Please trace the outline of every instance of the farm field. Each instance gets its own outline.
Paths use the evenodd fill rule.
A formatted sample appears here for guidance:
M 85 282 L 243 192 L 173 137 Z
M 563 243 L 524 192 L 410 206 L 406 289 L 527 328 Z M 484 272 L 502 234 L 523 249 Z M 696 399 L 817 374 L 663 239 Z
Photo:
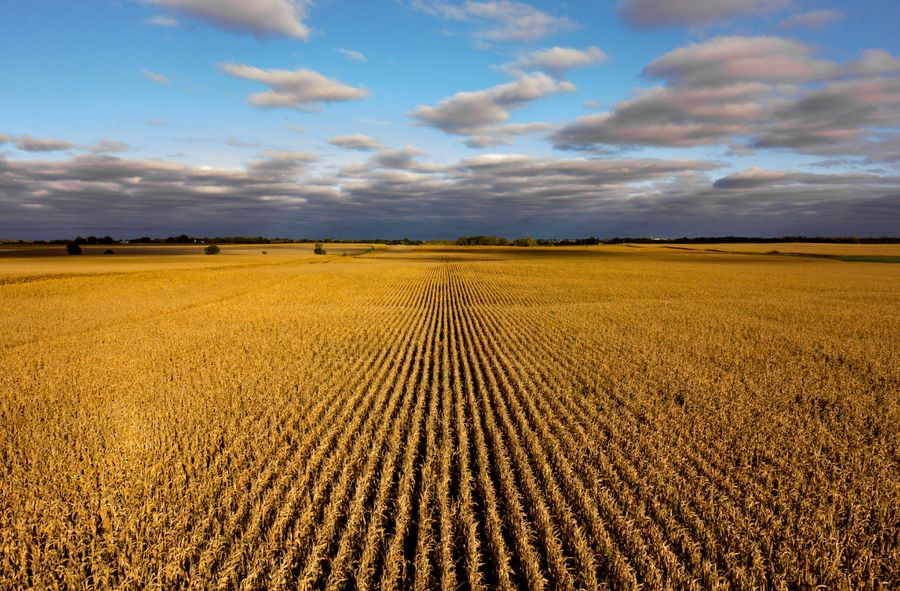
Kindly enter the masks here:
M 221 256 L 137 251 L 116 257 L 12 256 L 0 258 L 0 588 L 245 589 L 900 589 L 900 264 L 762 254 L 770 251 L 898 258 L 900 247 L 875 245 L 726 245 L 722 249 L 760 248 L 760 254 L 701 253 L 643 245 L 558 248 L 359 247 L 315 257 L 311 245 L 223 247 Z

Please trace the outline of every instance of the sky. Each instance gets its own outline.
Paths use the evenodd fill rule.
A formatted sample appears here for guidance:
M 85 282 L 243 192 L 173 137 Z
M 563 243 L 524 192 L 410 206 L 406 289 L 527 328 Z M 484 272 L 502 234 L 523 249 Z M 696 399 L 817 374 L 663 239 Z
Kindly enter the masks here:
M 444 239 L 476 234 L 553 238 L 599 236 L 879 236 L 900 234 L 900 7 L 896 0 L 573 0 L 563 1 L 449 0 L 0 0 L 0 239 L 39 239 L 111 235 L 117 238 L 167 235 Z

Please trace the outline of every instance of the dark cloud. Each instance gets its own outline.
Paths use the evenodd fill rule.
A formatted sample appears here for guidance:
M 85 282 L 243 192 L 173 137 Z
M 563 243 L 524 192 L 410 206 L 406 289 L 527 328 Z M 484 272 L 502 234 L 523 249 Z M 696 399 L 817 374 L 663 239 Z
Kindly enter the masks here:
M 718 189 L 738 190 L 783 187 L 794 185 L 807 185 L 830 186 L 840 185 L 853 186 L 875 186 L 879 185 L 896 186 L 900 183 L 900 179 L 859 173 L 825 174 L 804 173 L 793 171 L 776 171 L 757 168 L 752 168 L 747 170 L 732 174 L 715 181 L 714 187 Z
M 378 236 L 445 237 L 478 232 L 547 236 L 638 234 L 882 234 L 895 232 L 900 201 L 900 180 L 868 174 L 844 175 L 751 170 L 729 175 L 713 184 L 708 175 L 717 167 L 709 162 L 647 159 L 573 158 L 561 159 L 505 154 L 484 155 L 446 164 L 430 163 L 419 149 L 406 148 L 376 152 L 368 162 L 325 174 L 311 154 L 272 151 L 241 169 L 222 169 L 100 155 L 81 155 L 62 161 L 0 160 L 0 234 L 15 237 L 72 236 L 76 234 L 161 235 L 184 232 L 200 234 L 261 234 L 295 236 Z

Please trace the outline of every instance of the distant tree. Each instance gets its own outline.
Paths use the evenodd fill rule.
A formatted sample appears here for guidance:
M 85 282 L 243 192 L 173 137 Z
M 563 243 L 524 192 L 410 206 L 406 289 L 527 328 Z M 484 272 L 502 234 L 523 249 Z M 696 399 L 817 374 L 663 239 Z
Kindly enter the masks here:
M 102 253 L 105 255 L 113 255 L 116 253 L 111 249 L 107 249 Z
M 534 238 L 530 237 L 523 238 L 518 238 L 513 241 L 513 245 L 519 247 L 532 247 L 537 246 L 537 242 Z
M 474 236 L 466 236 L 458 238 L 456 242 L 457 245 L 466 246 L 508 246 L 510 242 L 506 237 L 489 235 L 478 235 Z
M 66 245 L 66 251 L 68 255 L 82 255 L 82 250 L 79 244 L 75 243 L 71 243 Z
M 319 255 L 325 255 L 326 251 L 322 243 L 316 243 L 314 247 L 314 254 Z
M 265 251 L 262 251 L 263 256 L 264 255 L 267 255 L 268 254 L 267 251 L 263 250 Z
M 204 250 L 205 254 L 210 255 L 216 255 L 220 253 L 220 249 L 216 244 L 212 244 L 207 246 L 206 246 Z

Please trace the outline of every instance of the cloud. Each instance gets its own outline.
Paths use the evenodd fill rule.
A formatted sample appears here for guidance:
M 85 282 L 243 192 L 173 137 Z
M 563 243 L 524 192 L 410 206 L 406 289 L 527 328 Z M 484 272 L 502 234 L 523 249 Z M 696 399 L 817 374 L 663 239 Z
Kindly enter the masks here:
M 286 128 L 287 129 L 292 132 L 297 133 L 305 133 L 307 130 L 307 128 L 301 126 L 293 125 L 287 125 Z
M 246 32 L 258 37 L 284 36 L 307 40 L 312 34 L 304 22 L 310 2 L 306 0 L 253 0 L 252 2 L 244 0 L 148 0 L 152 4 L 171 9 L 221 28 L 241 32 Z
M 369 161 L 368 165 L 358 169 L 364 174 L 368 171 L 381 168 L 386 169 L 403 170 L 421 173 L 445 172 L 447 168 L 441 165 L 422 162 L 421 158 L 426 155 L 424 151 L 413 146 L 407 146 L 399 149 L 383 149 L 376 153 Z
M 66 141 L 51 139 L 39 139 L 26 135 L 22 135 L 14 138 L 15 147 L 19 150 L 29 152 L 46 152 L 63 151 L 75 149 L 80 146 Z
M 676 49 L 647 65 L 643 77 L 662 80 L 664 85 L 645 90 L 615 105 L 610 111 L 578 117 L 551 135 L 556 148 L 600 150 L 607 146 L 673 146 L 727 145 L 744 152 L 760 149 L 782 149 L 821 155 L 852 155 L 874 160 L 880 143 L 878 133 L 897 128 L 900 123 L 900 60 L 881 49 L 866 51 L 859 60 L 844 64 L 813 58 L 811 48 L 795 41 L 771 37 L 722 37 Z
M 482 1 L 467 1 L 456 4 L 438 0 L 412 0 L 411 5 L 415 8 L 428 14 L 453 21 L 474 21 L 487 24 L 473 33 L 474 37 L 484 42 L 532 41 L 559 33 L 575 29 L 579 26 L 567 17 L 557 17 L 525 3 L 508 0 Z
M 375 150 L 382 147 L 379 141 L 363 134 L 353 134 L 351 135 L 336 136 L 328 139 L 328 143 L 335 146 L 347 149 L 365 151 Z
M 376 152 L 367 164 L 349 166 L 333 174 L 322 174 L 313 154 L 269 151 L 243 168 L 230 169 L 87 154 L 63 160 L 0 160 L 0 233 L 17 237 L 48 238 L 100 233 L 123 237 L 182 233 L 206 235 L 365 236 L 445 238 L 474 233 L 547 236 L 680 235 L 889 234 L 895 232 L 900 183 L 897 178 L 867 174 L 828 174 L 750 169 L 712 181 L 708 175 L 717 168 L 714 163 L 692 160 L 588 158 L 541 158 L 517 154 L 488 154 L 441 164 L 428 162 L 421 150 L 411 147 Z
M 750 125 L 766 114 L 765 104 L 770 99 L 769 88 L 762 84 L 747 83 L 714 88 L 675 88 L 657 87 L 616 105 L 612 112 L 587 115 L 576 119 L 553 134 L 554 145 L 566 149 L 589 148 L 604 144 L 619 145 L 677 146 L 686 147 L 727 142 L 732 136 L 750 133 Z
M 307 165 L 318 160 L 317 156 L 304 152 L 274 150 L 264 153 L 262 158 L 250 163 L 247 168 L 248 175 L 266 175 L 274 179 L 294 179 L 302 172 L 306 170 Z
M 128 151 L 132 148 L 125 142 L 104 139 L 88 146 L 57 139 L 41 139 L 26 135 L 13 136 L 0 134 L 0 144 L 11 143 L 19 150 L 24 152 L 41 153 L 63 151 L 84 151 L 96 153 L 111 153 Z
M 100 154 L 108 154 L 125 152 L 131 150 L 131 146 L 125 142 L 107 139 L 101 139 L 92 146 L 88 147 L 89 151 Z
M 171 28 L 180 26 L 180 22 L 174 18 L 161 15 L 155 15 L 148 18 L 143 21 L 145 24 L 153 26 L 167 27 Z
M 542 73 L 522 74 L 513 81 L 495 86 L 481 91 L 461 92 L 440 101 L 437 106 L 421 105 L 408 114 L 421 125 L 437 128 L 449 134 L 467 136 L 483 136 L 502 129 L 495 126 L 505 123 L 510 118 L 510 111 L 524 107 L 528 103 L 552 94 L 572 92 L 576 89 L 571 83 L 555 79 Z M 512 129 L 514 134 L 515 128 L 506 128 L 507 133 Z
M 649 64 L 642 73 L 644 77 L 664 80 L 670 84 L 701 86 L 711 86 L 740 82 L 801 83 L 824 80 L 835 77 L 841 68 L 833 62 L 812 58 L 812 48 L 796 41 L 777 37 L 734 37 L 720 37 L 674 50 Z
M 364 99 L 369 95 L 369 91 L 363 88 L 347 85 L 309 69 L 303 68 L 292 71 L 288 70 L 264 69 L 238 64 L 226 63 L 219 66 L 221 71 L 235 77 L 259 82 L 269 86 L 271 90 L 251 95 L 248 100 L 251 105 L 262 108 L 288 108 L 302 110 L 316 110 L 321 102 L 339 102 Z
M 336 52 L 337 51 L 345 57 L 353 61 L 362 63 L 368 61 L 366 57 L 362 52 L 355 50 L 344 48 L 337 48 Z
M 781 20 L 779 24 L 780 28 L 803 28 L 817 30 L 822 30 L 826 28 L 830 25 L 841 21 L 845 18 L 845 14 L 841 10 L 820 9 L 798 14 Z
M 900 122 L 900 78 L 864 78 L 862 79 L 841 81 L 807 92 L 796 100 L 775 110 L 770 120 L 763 123 L 752 145 L 762 148 L 790 148 L 816 153 L 836 153 L 846 148 L 847 144 L 856 145 L 874 129 L 896 128 Z
M 645 28 L 668 26 L 687 26 L 706 25 L 729 20 L 742 16 L 763 14 L 783 8 L 789 4 L 791 0 L 715 0 L 711 1 L 693 0 L 622 0 L 619 5 L 619 15 L 625 20 L 636 27 Z
M 737 190 L 782 187 L 793 185 L 851 185 L 880 184 L 886 182 L 889 186 L 896 183 L 897 179 L 883 179 L 877 175 L 858 173 L 832 174 L 821 174 L 792 171 L 776 171 L 754 167 L 716 180 L 713 186 L 718 189 Z
M 608 58 L 607 54 L 599 48 L 594 46 L 583 49 L 556 46 L 551 48 L 539 50 L 522 56 L 514 62 L 506 66 L 511 70 L 540 70 L 556 78 L 562 78 L 566 71 L 573 69 L 587 67 L 605 62 Z
M 900 73 L 900 59 L 883 50 L 876 49 L 872 49 L 864 52 L 861 59 L 850 64 L 849 69 L 852 74 L 863 76 L 874 76 Z
M 469 136 L 464 142 L 468 147 L 475 148 L 484 148 L 503 145 L 513 145 L 515 137 L 533 134 L 545 134 L 556 129 L 555 125 L 544 122 L 531 122 L 533 123 L 511 124 L 491 126 L 479 130 L 477 134 Z
M 157 84 L 168 86 L 172 84 L 172 80 L 170 77 L 163 74 L 147 70 L 142 69 L 140 72 L 142 76 L 148 80 Z
M 259 147 L 259 144 L 256 142 L 243 139 L 239 137 L 231 136 L 224 139 L 224 144 L 233 147 L 240 148 L 244 148 Z

